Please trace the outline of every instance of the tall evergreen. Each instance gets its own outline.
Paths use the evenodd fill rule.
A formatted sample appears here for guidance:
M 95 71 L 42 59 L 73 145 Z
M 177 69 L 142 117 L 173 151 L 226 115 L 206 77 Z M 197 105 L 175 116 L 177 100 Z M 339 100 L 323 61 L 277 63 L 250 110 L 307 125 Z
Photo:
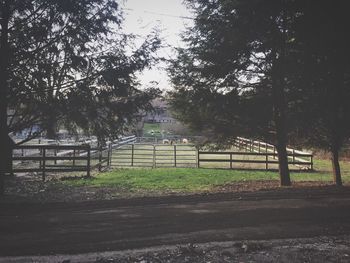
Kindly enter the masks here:
M 320 148 L 330 152 L 333 169 L 334 182 L 338 185 L 342 185 L 341 172 L 339 162 L 339 152 L 350 137 L 350 64 L 349 60 L 350 54 L 349 48 L 350 44 L 349 30 L 350 20 L 348 13 L 350 5 L 345 1 L 323 1 L 307 1 L 302 3 L 302 16 L 296 27 L 299 53 L 294 57 L 300 72 L 296 71 L 300 78 L 295 78 L 295 84 L 301 92 L 299 102 L 298 111 L 294 111 L 297 116 L 298 136 L 302 143 L 314 147 Z
M 54 138 L 57 125 L 63 124 L 72 131 L 83 130 L 90 134 L 97 135 L 99 139 L 116 136 L 121 133 L 140 112 L 151 107 L 149 101 L 157 95 L 158 91 L 152 88 L 142 91 L 138 88 L 137 73 L 150 66 L 155 62 L 154 52 L 158 49 L 160 43 L 156 32 L 152 32 L 142 45 L 138 46 L 133 45 L 134 36 L 121 34 L 122 13 L 117 1 L 113 0 L 0 0 L 0 143 L 1 147 L 0 166 L 0 192 L 3 192 L 3 177 L 9 157 L 7 146 L 8 134 L 38 126 L 40 130 L 29 135 L 28 140 L 43 131 Z
M 178 109 L 178 114 L 181 119 L 196 128 L 208 131 L 220 140 L 229 141 L 238 135 L 249 136 L 266 140 L 272 143 L 276 146 L 278 153 L 280 181 L 282 185 L 291 185 L 290 179 L 286 148 L 289 130 L 288 123 L 289 114 L 288 109 L 288 94 L 291 87 L 288 70 L 290 66 L 289 58 L 294 46 L 294 25 L 298 17 L 296 1 L 284 1 L 240 0 L 232 1 L 218 0 L 212 1 L 206 0 L 186 1 L 195 14 L 194 26 L 188 30 L 184 37 L 187 44 L 186 48 L 178 50 L 178 58 L 171 63 L 169 71 L 175 90 L 171 95 L 171 101 L 174 108 Z

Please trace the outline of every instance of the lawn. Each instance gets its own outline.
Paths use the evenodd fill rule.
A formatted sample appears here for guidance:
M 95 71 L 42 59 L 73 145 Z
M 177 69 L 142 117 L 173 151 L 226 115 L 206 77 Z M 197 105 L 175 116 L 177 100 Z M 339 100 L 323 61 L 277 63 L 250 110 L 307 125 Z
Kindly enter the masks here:
M 144 123 L 144 129 L 143 127 L 144 135 L 147 136 L 157 136 L 161 135 L 160 126 L 160 124 L 158 123 Z
M 178 168 L 164 168 L 150 169 L 144 168 L 142 169 L 118 169 L 108 172 L 98 174 L 91 179 L 72 180 L 67 183 L 73 186 L 113 187 L 128 189 L 131 191 L 140 191 L 138 190 L 152 191 L 196 192 L 209 191 L 215 187 L 236 182 L 243 182 L 262 181 L 266 180 L 271 181 L 278 181 L 278 172 L 268 171 L 236 170 L 214 169 Z M 331 169 L 331 165 L 329 161 L 323 160 L 315 160 L 315 172 L 299 172 L 291 173 L 292 181 L 313 181 L 328 182 L 332 180 Z M 349 162 L 341 162 L 344 182 L 350 182 L 350 166 Z

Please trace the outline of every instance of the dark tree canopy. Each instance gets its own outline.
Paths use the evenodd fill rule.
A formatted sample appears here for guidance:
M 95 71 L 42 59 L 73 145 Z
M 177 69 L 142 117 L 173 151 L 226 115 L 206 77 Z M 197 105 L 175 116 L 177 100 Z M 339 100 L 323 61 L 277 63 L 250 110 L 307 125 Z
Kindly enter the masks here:
M 349 49 L 350 43 L 349 32 L 350 18 L 347 11 L 350 6 L 346 1 L 318 1 L 317 5 L 307 2 L 303 4 L 303 16 L 301 20 L 297 25 L 297 37 L 299 44 L 299 52 L 295 58 L 299 63 L 299 78 L 294 80 L 296 87 L 302 91 L 299 110 L 295 112 L 297 121 L 298 132 L 295 137 L 303 143 L 310 146 L 320 148 L 330 152 L 333 166 L 334 181 L 339 185 L 342 185 L 339 162 L 339 152 L 350 137 L 350 60 L 349 62 L 350 53 Z
M 295 1 L 265 1 L 253 0 L 249 1 L 199 0 L 197 1 L 188 1 L 189 6 L 193 9 L 196 17 L 194 26 L 185 33 L 184 39 L 188 45 L 185 49 L 179 49 L 177 61 L 173 61 L 169 70 L 176 92 L 171 93 L 173 107 L 178 109 L 180 104 L 193 103 L 191 110 L 186 112 L 180 109 L 179 114 L 181 119 L 199 129 L 203 129 L 212 134 L 211 139 L 229 141 L 238 136 L 249 136 L 266 140 L 276 145 L 279 156 L 279 165 L 282 185 L 290 185 L 286 151 L 288 128 L 288 107 L 287 94 L 290 90 L 288 68 L 292 65 L 288 59 L 294 45 L 294 23 L 298 18 L 297 14 L 298 6 Z
M 133 36 L 128 36 L 121 33 L 122 14 L 116 1 L 107 0 L 101 1 L 55 1 L 11 1 L 9 7 L 10 13 L 8 38 L 9 64 L 8 72 L 9 76 L 9 107 L 13 113 L 10 119 L 9 132 L 16 132 L 36 125 L 46 131 L 50 137 L 54 137 L 57 126 L 64 123 L 68 128 L 81 128 L 90 133 L 104 137 L 119 134 L 127 124 L 142 110 L 149 108 L 148 99 L 152 98 L 157 92 L 150 90 L 142 91 L 138 90 L 138 83 L 135 74 L 154 63 L 154 53 L 160 44 L 156 33 L 152 32 L 142 45 L 138 47 L 132 46 Z
M 81 131 L 98 136 L 99 140 L 119 136 L 144 111 L 151 108 L 149 101 L 160 93 L 154 86 L 141 91 L 136 75 L 146 68 L 151 67 L 156 60 L 155 53 L 160 46 L 160 41 L 156 30 L 152 31 L 140 46 L 135 45 L 135 36 L 122 34 L 122 12 L 117 1 L 113 0 L 0 0 L 0 106 L 0 146 L 9 135 L 35 126 L 41 128 L 35 133 L 29 134 L 29 139 L 44 131 L 50 137 L 54 137 L 58 126 L 63 125 L 73 132 Z M 0 173 L 4 172 L 5 164 L 1 161 Z
M 195 13 L 194 26 L 183 35 L 188 47 L 178 50 L 178 58 L 170 63 L 169 72 L 175 89 L 170 94 L 170 100 L 180 119 L 194 128 L 206 132 L 211 141 L 231 142 L 237 136 L 248 136 L 265 140 L 276 145 L 279 155 L 279 165 L 282 184 L 289 184 L 288 168 L 285 148 L 287 143 L 300 143 L 323 148 L 332 152 L 336 183 L 341 185 L 338 157 L 339 149 L 349 137 L 349 60 L 349 42 L 348 31 L 349 27 L 348 4 L 344 1 L 312 1 L 290 0 L 273 1 L 251 0 L 246 1 L 204 0 L 186 1 Z

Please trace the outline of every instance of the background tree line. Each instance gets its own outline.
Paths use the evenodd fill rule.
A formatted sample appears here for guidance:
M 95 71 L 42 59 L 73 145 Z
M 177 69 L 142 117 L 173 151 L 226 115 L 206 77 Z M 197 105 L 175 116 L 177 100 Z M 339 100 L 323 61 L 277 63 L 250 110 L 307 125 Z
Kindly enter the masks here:
M 177 49 L 177 58 L 171 61 L 168 69 L 174 88 L 169 94 L 172 107 L 178 118 L 195 130 L 203 131 L 207 135 L 208 141 L 226 144 L 232 143 L 236 136 L 248 136 L 266 141 L 275 145 L 278 153 L 280 181 L 282 185 L 291 185 L 286 148 L 287 144 L 304 145 L 325 149 L 331 153 L 334 180 L 337 185 L 342 185 L 339 161 L 339 151 L 349 138 L 350 130 L 349 44 L 349 31 L 350 19 L 347 13 L 349 5 L 346 1 L 323 1 L 284 0 L 271 1 L 255 0 L 187 0 L 187 4 L 194 14 L 194 25 L 182 35 L 187 47 Z

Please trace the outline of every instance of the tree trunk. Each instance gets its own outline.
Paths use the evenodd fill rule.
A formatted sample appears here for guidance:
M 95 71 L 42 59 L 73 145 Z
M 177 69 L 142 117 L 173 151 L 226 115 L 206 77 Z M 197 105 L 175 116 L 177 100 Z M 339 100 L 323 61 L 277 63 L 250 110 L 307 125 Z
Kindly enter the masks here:
M 287 51 L 286 47 L 287 39 L 287 8 L 284 1 L 283 4 L 282 29 L 276 36 L 276 45 L 277 49 L 273 50 L 274 54 L 272 64 L 272 94 L 274 110 L 274 118 L 276 133 L 276 145 L 279 165 L 280 185 L 283 186 L 290 186 L 291 184 L 286 146 L 287 146 L 287 104 L 285 94 L 286 81 L 285 80 L 287 71 L 285 66 L 286 62 L 286 57 Z
M 53 117 L 49 119 L 47 124 L 46 135 L 47 139 L 57 139 L 56 124 L 56 122 L 55 117 Z
M 338 149 L 333 149 L 331 153 L 331 157 L 333 172 L 333 177 L 334 183 L 338 186 L 342 186 L 341 172 L 339 162 L 339 153 Z
M 283 186 L 290 186 L 291 184 L 289 169 L 288 164 L 288 159 L 286 147 L 287 145 L 286 125 L 285 112 L 285 106 L 279 103 L 276 104 L 275 109 L 274 119 L 276 127 L 276 146 L 278 158 L 279 169 L 280 181 L 280 185 Z M 280 98 L 284 98 L 283 94 L 279 94 Z
M 284 90 L 282 78 L 278 73 L 272 78 L 274 78 L 272 86 L 272 93 L 274 108 L 274 114 L 273 118 L 275 123 L 276 139 L 276 143 L 275 143 L 277 151 L 279 168 L 280 182 L 280 186 L 290 186 L 291 184 L 288 162 L 287 149 L 286 151 L 287 141 L 286 116 L 286 106 Z
M 0 144 L 1 148 L 0 153 L 0 196 L 4 194 L 4 176 L 8 167 L 8 160 L 10 160 L 10 156 L 8 156 L 10 152 L 8 148 L 9 147 L 8 138 L 7 110 L 8 84 L 8 65 L 9 61 L 8 52 L 8 33 L 9 9 L 9 0 L 7 0 L 1 3 L 2 14 L 1 21 L 0 44 Z
M 57 126 L 58 128 L 57 121 L 57 113 L 55 109 L 53 108 L 47 113 L 48 118 L 45 122 L 46 138 L 54 140 L 57 139 Z M 52 86 L 51 85 L 49 78 L 48 79 L 48 83 L 50 83 L 49 86 L 52 90 L 48 92 L 48 97 L 47 102 L 50 107 L 53 107 L 57 104 L 54 93 L 54 87 Z
M 291 184 L 289 169 L 288 164 L 288 160 L 286 147 L 286 143 L 282 140 L 278 140 L 277 143 L 276 147 L 278 156 L 279 167 L 280 183 L 281 186 L 290 186 Z
M 341 172 L 339 162 L 339 150 L 342 146 L 346 136 L 343 131 L 345 123 L 348 122 L 348 116 L 344 112 L 344 104 L 349 102 L 343 102 L 343 98 L 346 98 L 346 87 L 344 84 L 345 77 L 345 73 L 344 69 L 346 64 L 343 57 L 335 56 L 331 58 L 330 67 L 334 69 L 331 75 L 327 89 L 328 106 L 329 118 L 328 122 L 330 126 L 330 136 L 331 160 L 332 164 L 333 176 L 334 183 L 338 186 L 342 186 Z
M 4 177 L 8 164 L 7 162 L 9 158 L 8 153 L 9 152 L 7 148 L 8 144 L 7 137 L 8 136 L 7 131 L 7 112 L 6 101 L 3 96 L 2 97 L 3 92 L 1 92 L 0 101 L 0 143 L 1 147 L 0 154 L 0 196 L 4 194 Z M 0 84 L 1 89 L 3 89 L 2 85 Z

